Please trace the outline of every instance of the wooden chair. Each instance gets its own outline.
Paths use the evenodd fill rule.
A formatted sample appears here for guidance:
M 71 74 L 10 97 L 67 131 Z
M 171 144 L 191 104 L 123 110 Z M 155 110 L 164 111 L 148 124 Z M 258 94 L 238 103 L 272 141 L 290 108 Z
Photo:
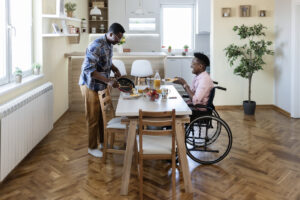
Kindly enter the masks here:
M 123 124 L 121 124 L 122 117 L 115 117 L 115 113 L 112 102 L 109 90 L 109 88 L 106 89 L 98 92 L 99 99 L 103 118 L 104 132 L 103 159 L 106 163 L 107 153 L 111 153 L 124 154 L 126 150 L 122 150 L 114 149 L 113 146 L 115 138 L 115 133 L 121 133 L 126 135 L 127 133 L 127 125 Z M 108 149 L 108 139 L 110 135 L 110 145 Z
M 176 168 L 175 161 L 176 163 L 175 150 L 175 111 L 174 109 L 170 112 L 145 112 L 139 109 L 139 136 L 137 136 L 138 146 L 139 174 L 140 199 L 143 199 L 143 160 L 147 159 L 154 160 L 172 160 L 172 189 L 173 197 L 175 197 L 176 188 L 175 187 L 175 172 Z M 171 127 L 171 129 L 159 130 L 149 130 L 148 128 L 149 126 L 162 127 Z

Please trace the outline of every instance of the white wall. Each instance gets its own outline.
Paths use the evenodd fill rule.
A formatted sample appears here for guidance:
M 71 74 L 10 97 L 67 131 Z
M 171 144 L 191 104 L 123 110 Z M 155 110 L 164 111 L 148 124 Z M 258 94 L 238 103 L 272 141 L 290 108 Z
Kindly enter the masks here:
M 274 101 L 275 105 L 279 107 L 288 112 L 291 112 L 291 100 L 290 102 L 291 94 L 291 49 L 291 0 L 275 0 L 275 17 L 274 15 L 275 21 L 275 51 L 274 80 L 275 78 L 274 84 L 275 90 Z
M 274 41 L 274 0 L 253 0 L 249 2 L 248 0 L 212 0 L 212 32 L 211 36 L 212 42 L 211 46 L 212 72 L 213 79 L 219 82 L 220 85 L 227 88 L 227 92 L 218 91 L 216 95 L 216 105 L 241 105 L 243 100 L 246 100 L 248 96 L 248 80 L 233 74 L 233 68 L 230 67 L 225 56 L 224 48 L 233 43 L 237 44 L 241 44 L 239 38 L 232 29 L 236 25 L 253 25 L 259 23 L 261 23 L 268 28 L 266 32 L 266 40 Z M 256 72 L 253 77 L 252 92 L 252 99 L 256 101 L 257 104 L 274 104 L 274 56 L 266 56 L 265 58 L 266 64 L 263 71 Z M 251 5 L 252 7 L 251 17 L 239 17 L 239 5 Z M 225 18 L 221 16 L 221 8 L 228 7 L 232 9 L 232 17 Z M 258 10 L 267 10 L 267 17 L 258 17 Z

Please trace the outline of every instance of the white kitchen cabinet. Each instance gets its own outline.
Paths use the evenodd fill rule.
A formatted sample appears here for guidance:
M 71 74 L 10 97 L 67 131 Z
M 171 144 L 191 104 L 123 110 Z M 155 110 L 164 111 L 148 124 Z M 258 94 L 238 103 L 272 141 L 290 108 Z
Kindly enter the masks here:
M 109 21 L 109 25 L 116 22 L 121 24 L 125 29 L 127 32 L 128 28 L 128 18 L 126 18 L 126 0 L 109 0 L 108 7 L 109 11 L 108 15 L 109 15 L 108 19 Z
M 160 5 L 159 4 L 159 0 L 126 0 L 126 13 L 127 17 L 139 18 L 144 17 L 155 17 L 155 18 L 159 16 L 160 8 L 159 10 Z M 140 8 L 142 8 L 144 12 L 144 14 L 136 14 L 135 11 Z
M 211 0 L 197 0 L 196 3 L 196 24 L 197 24 L 196 31 L 197 34 L 206 34 L 210 33 L 211 21 Z
M 191 64 L 192 60 L 192 58 L 168 58 L 166 59 L 165 70 L 165 78 L 168 78 L 181 77 L 186 80 L 189 85 L 191 85 L 193 77 L 195 76 L 192 72 Z

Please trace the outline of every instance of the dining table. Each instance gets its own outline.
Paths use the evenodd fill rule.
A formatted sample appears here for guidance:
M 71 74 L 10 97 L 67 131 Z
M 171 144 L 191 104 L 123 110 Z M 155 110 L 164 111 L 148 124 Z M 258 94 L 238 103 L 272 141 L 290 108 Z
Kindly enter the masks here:
M 121 117 L 127 117 L 121 122 L 129 124 L 126 146 L 125 154 L 123 164 L 122 175 L 121 190 L 120 195 L 128 195 L 128 191 L 134 148 L 135 140 L 137 131 L 139 112 L 140 109 L 144 111 L 158 112 L 171 111 L 175 108 L 176 118 L 175 126 L 176 134 L 176 140 L 177 150 L 179 158 L 179 165 L 182 172 L 185 191 L 187 193 L 192 193 L 193 189 L 191 181 L 191 177 L 186 153 L 185 140 L 185 130 L 184 125 L 189 122 L 190 118 L 189 117 L 192 113 L 192 111 L 173 85 L 162 85 L 160 90 L 168 91 L 168 94 L 166 98 L 159 98 L 158 100 L 154 101 L 146 97 L 146 94 L 136 95 L 132 98 L 126 94 L 121 92 L 115 113 L 116 116 Z

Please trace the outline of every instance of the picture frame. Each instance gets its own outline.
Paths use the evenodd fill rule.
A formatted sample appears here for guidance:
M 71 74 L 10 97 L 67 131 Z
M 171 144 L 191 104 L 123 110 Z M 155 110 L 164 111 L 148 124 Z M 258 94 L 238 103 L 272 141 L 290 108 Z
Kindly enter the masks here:
M 231 8 L 222 8 L 222 17 L 231 17 Z
M 266 17 L 266 10 L 260 10 L 259 13 L 259 17 Z
M 240 8 L 240 17 L 250 17 L 251 15 L 251 5 L 241 5 Z
M 53 30 L 55 34 L 60 34 L 60 29 L 58 25 L 54 23 L 52 23 Z

